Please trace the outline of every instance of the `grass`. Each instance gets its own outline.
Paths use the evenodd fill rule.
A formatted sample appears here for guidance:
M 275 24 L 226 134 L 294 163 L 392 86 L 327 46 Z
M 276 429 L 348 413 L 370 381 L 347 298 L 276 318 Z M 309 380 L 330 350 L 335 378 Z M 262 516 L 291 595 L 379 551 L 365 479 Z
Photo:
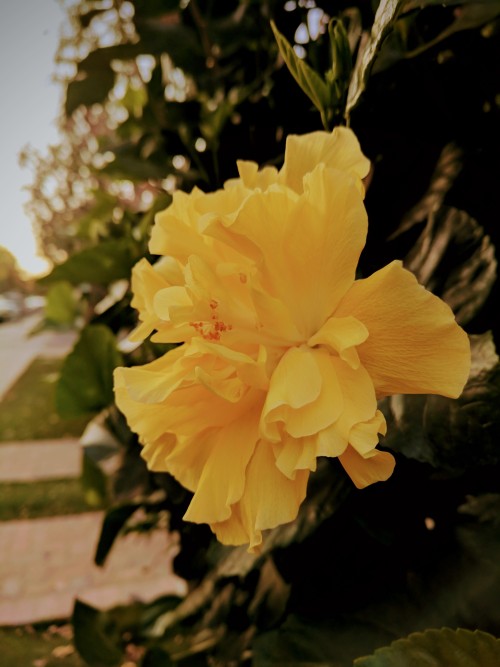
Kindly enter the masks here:
M 0 442 L 7 441 L 47 439 L 69 437 L 80 437 L 87 423 L 89 418 L 62 419 L 57 413 L 55 406 L 55 388 L 62 362 L 60 359 L 37 358 L 21 377 L 6 394 L 0 404 Z
M 7 521 L 17 519 L 33 519 L 42 517 L 57 516 L 80 513 L 88 511 L 94 511 L 99 508 L 94 505 L 90 506 L 85 499 L 84 492 L 79 479 L 72 479 L 68 480 L 55 480 L 24 483 L 0 483 L 0 521 Z
M 1 666 L 7 667 L 86 667 L 86 663 L 77 654 L 71 642 L 71 629 L 69 625 L 63 626 L 51 626 L 45 629 L 35 629 L 29 626 L 25 628 L 0 628 Z

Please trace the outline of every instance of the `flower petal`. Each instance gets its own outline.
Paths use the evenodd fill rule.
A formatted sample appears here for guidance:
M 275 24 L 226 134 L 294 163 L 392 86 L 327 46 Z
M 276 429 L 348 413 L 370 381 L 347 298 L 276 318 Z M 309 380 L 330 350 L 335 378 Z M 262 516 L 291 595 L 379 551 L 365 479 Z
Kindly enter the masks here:
M 259 169 L 256 163 L 249 161 L 239 160 L 237 163 L 238 171 L 241 179 L 246 188 L 256 189 L 257 188 L 264 190 L 278 181 L 278 172 L 276 168 L 272 166 Z
M 285 435 L 281 441 L 273 445 L 276 458 L 276 466 L 285 476 L 291 479 L 295 479 L 296 475 L 296 471 L 307 469 L 311 471 L 316 470 L 317 464 L 317 439 L 313 436 L 308 436 L 301 438 L 293 438 Z
M 280 172 L 280 180 L 297 192 L 303 192 L 303 179 L 306 174 L 313 171 L 317 165 L 323 163 L 328 167 L 349 173 L 357 177 L 359 189 L 363 188 L 361 181 L 368 173 L 370 168 L 370 161 L 363 155 L 357 138 L 350 129 L 338 126 L 331 133 L 320 131 L 314 132 L 303 135 L 291 135 L 287 136 L 284 164 Z
M 419 285 L 414 275 L 401 267 L 401 262 L 393 262 L 366 279 L 357 281 L 345 296 L 335 314 L 340 317 L 350 315 L 354 316 L 366 326 L 369 332 L 368 339 L 357 348 L 362 363 L 370 375 L 379 396 L 400 393 L 434 393 L 455 398 L 459 396 L 468 377 L 470 368 L 470 348 L 467 335 L 456 323 L 451 309 L 442 301 Z
M 367 218 L 362 199 L 348 174 L 320 165 L 304 179 L 304 194 L 300 197 L 285 186 L 273 186 L 264 193 L 256 192 L 247 199 L 233 223 L 227 226 L 215 224 L 207 229 L 209 233 L 236 249 L 254 262 L 260 287 L 285 305 L 304 341 L 315 334 L 333 312 L 344 295 L 354 282 L 356 266 L 366 238 Z
M 221 542 L 228 544 L 238 544 L 249 543 L 249 551 L 255 550 L 262 542 L 262 530 L 273 528 L 281 524 L 290 522 L 296 518 L 300 504 L 305 499 L 309 471 L 305 470 L 298 471 L 294 480 L 286 477 L 276 468 L 272 444 L 262 440 L 258 444 L 247 468 L 245 489 L 241 499 L 232 511 L 231 517 L 224 522 L 212 523 L 211 527 Z
M 281 439 L 284 431 L 295 438 L 313 435 L 334 422 L 342 412 L 343 398 L 335 371 L 332 367 L 330 355 L 324 350 L 313 350 L 304 345 L 299 348 L 290 348 L 283 356 L 272 374 L 268 391 L 261 418 L 261 432 L 267 439 L 276 442 Z
M 210 434 L 208 447 L 209 451 L 192 500 L 184 517 L 187 520 L 197 523 L 214 523 L 224 521 L 231 516 L 231 505 L 239 501 L 245 488 L 246 468 L 258 441 L 259 406 L 255 406 L 237 419 L 224 427 Z M 193 443 L 190 454 L 196 456 L 197 443 Z M 178 461 L 178 465 L 186 466 L 187 461 Z
M 349 446 L 345 452 L 339 458 L 340 462 L 357 488 L 362 488 L 379 481 L 386 481 L 391 475 L 395 466 L 395 460 L 391 453 L 374 450 L 373 455 L 368 458 L 363 458 L 353 447 Z
M 318 332 L 309 339 L 308 345 L 312 347 L 319 345 L 325 345 L 333 351 L 338 353 L 341 359 L 347 362 L 354 369 L 358 368 L 360 363 L 359 358 L 356 350 L 356 346 L 365 341 L 368 336 L 368 330 L 360 321 L 353 317 L 333 317 L 328 319 Z

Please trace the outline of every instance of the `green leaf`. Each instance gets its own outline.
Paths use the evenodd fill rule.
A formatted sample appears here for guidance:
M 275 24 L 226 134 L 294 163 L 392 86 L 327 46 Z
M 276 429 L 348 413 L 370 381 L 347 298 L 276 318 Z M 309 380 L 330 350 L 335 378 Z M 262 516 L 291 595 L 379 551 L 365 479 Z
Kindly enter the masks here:
M 371 32 L 364 43 L 362 42 L 360 46 L 360 50 L 350 83 L 346 109 L 346 115 L 348 116 L 357 103 L 366 87 L 370 72 L 381 45 L 384 39 L 390 31 L 401 10 L 404 0 L 381 0 L 377 10 Z
M 310 99 L 321 115 L 324 123 L 327 123 L 327 119 L 331 108 L 331 92 L 327 84 L 318 73 L 313 70 L 309 65 L 299 58 L 288 41 L 278 30 L 274 22 L 271 20 L 271 25 L 281 55 L 293 77 L 304 92 Z
M 107 477 L 100 466 L 94 455 L 97 450 L 97 447 L 85 447 L 83 451 L 82 476 L 81 477 L 85 500 L 90 506 L 97 507 L 101 507 L 108 500 L 108 488 Z
M 457 399 L 451 399 L 440 396 L 393 396 L 380 405 L 388 420 L 388 432 L 383 445 L 408 457 L 440 469 L 455 473 L 482 466 L 489 466 L 500 462 L 498 443 L 500 435 L 500 421 L 498 417 L 498 407 L 500 403 L 500 366 L 491 334 L 471 335 L 472 368 L 469 380 L 461 396 Z
M 116 539 L 124 527 L 128 520 L 137 510 L 143 504 L 138 502 L 129 503 L 118 505 L 110 509 L 106 514 L 101 530 L 101 532 L 96 550 L 95 559 L 95 563 L 100 566 L 103 565 Z
M 332 100 L 334 120 L 343 119 L 345 115 L 345 109 L 346 99 L 352 68 L 352 59 L 348 37 L 342 21 L 337 19 L 331 19 L 328 29 L 330 40 L 332 67 L 326 74 L 326 79 L 330 88 L 330 99 Z
M 500 664 L 500 640 L 489 634 L 478 630 L 474 631 L 462 629 L 455 630 L 444 628 L 439 630 L 433 629 L 420 633 L 411 634 L 408 638 L 395 641 L 390 646 L 378 649 L 372 656 L 363 657 L 354 661 L 354 667 L 426 667 L 439 666 L 482 667 L 489 667 Z
M 494 246 L 482 227 L 465 212 L 451 207 L 442 206 L 438 209 L 428 211 L 428 219 L 422 232 L 405 259 L 405 266 L 416 275 L 419 281 L 431 291 L 441 297 L 452 309 L 458 322 L 463 326 L 473 319 L 479 312 L 489 296 L 497 277 L 497 265 Z
M 454 34 L 462 31 L 475 29 L 495 19 L 500 13 L 500 0 L 493 0 L 487 3 L 483 0 L 469 4 L 465 3 L 453 22 L 433 39 L 406 53 L 405 57 L 410 58 L 418 55 L 441 42 Z
M 141 155 L 141 150 L 139 146 L 131 142 L 127 142 L 118 146 L 110 146 L 109 150 L 114 153 L 114 159 L 101 169 L 96 170 L 101 174 L 105 174 L 117 178 L 121 178 L 133 180 L 146 181 L 149 179 L 160 179 L 165 177 L 168 172 L 168 167 L 167 160 L 155 163 L 151 157 L 147 159 Z
M 93 71 L 91 75 L 81 74 L 82 78 L 73 80 L 68 84 L 66 92 L 65 109 L 66 116 L 70 117 L 75 110 L 81 105 L 90 106 L 93 104 L 103 102 L 107 97 L 114 85 L 115 77 L 115 73 L 110 69 L 103 69 L 98 71 Z
M 120 637 L 107 614 L 79 600 L 76 600 L 73 613 L 72 621 L 74 632 L 74 643 L 77 650 L 87 663 L 93 667 L 112 667 L 120 665 L 123 655 L 119 647 Z
M 71 256 L 63 263 L 55 267 L 50 274 L 38 281 L 42 284 L 49 284 L 56 281 L 64 280 L 76 285 L 86 282 L 106 285 L 117 280 L 129 278 L 132 267 L 139 257 L 133 244 L 127 239 L 113 239 L 101 243 L 97 246 L 83 250 Z
M 115 337 L 111 330 L 102 325 L 92 325 L 85 328 L 81 333 L 80 337 L 72 351 L 64 361 L 56 391 L 56 406 L 61 416 L 70 417 L 98 412 L 112 403 L 114 399 L 113 386 L 113 369 L 123 363 L 121 353 L 117 350 Z
M 74 288 L 68 281 L 60 281 L 51 286 L 47 293 L 44 311 L 44 316 L 47 324 L 52 324 L 66 326 L 72 325 L 79 312 L 79 305 L 75 293 Z
M 103 236 L 107 236 L 107 230 L 112 218 L 113 211 L 119 204 L 117 198 L 102 190 L 94 190 L 94 200 L 92 206 L 88 212 L 78 219 L 78 234 L 80 237 L 87 238 L 94 242 L 98 241 L 99 237 Z
M 154 646 L 148 650 L 144 657 L 141 667 L 174 667 L 175 663 L 171 660 L 167 652 L 163 650 L 156 646 Z

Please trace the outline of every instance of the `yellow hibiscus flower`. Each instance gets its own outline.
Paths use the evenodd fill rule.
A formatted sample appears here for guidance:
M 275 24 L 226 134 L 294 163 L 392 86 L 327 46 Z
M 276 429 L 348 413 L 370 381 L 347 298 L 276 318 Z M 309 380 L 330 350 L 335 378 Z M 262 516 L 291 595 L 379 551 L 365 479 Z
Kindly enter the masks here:
M 115 370 L 116 403 L 143 444 L 143 455 L 152 470 L 169 472 L 195 494 L 184 518 L 209 524 L 221 542 L 259 547 L 263 531 L 294 519 L 306 492 L 308 477 L 319 456 L 337 457 L 357 488 L 387 479 L 394 469 L 394 456 L 375 447 L 387 428 L 376 399 L 395 393 L 435 393 L 457 398 L 468 378 L 470 362 L 469 341 L 448 306 L 417 283 L 416 279 L 397 260 L 366 279 L 355 280 L 356 265 L 366 240 L 367 224 L 362 180 L 370 168 L 352 131 L 338 127 L 334 131 L 288 137 L 283 168 L 259 168 L 253 162 L 238 162 L 239 175 L 214 194 L 175 192 L 172 204 L 156 217 L 149 250 L 161 258 L 152 266 L 144 259 L 134 268 L 132 285 L 140 322 L 131 337 L 139 341 L 153 332 L 153 341 L 184 343 L 148 365 Z

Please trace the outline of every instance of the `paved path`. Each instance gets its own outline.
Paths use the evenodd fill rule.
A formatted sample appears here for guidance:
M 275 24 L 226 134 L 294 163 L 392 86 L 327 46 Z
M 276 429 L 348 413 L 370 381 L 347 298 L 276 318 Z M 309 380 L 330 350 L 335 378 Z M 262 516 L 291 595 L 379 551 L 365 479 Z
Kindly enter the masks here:
M 12 385 L 37 356 L 64 356 L 72 347 L 76 339 L 76 332 L 70 331 L 66 332 L 46 331 L 33 335 L 29 335 L 40 320 L 40 315 L 32 315 L 15 322 L 0 324 L 0 400 Z
M 70 617 L 76 596 L 97 607 L 103 609 L 135 600 L 148 601 L 165 594 L 185 594 L 186 583 L 172 573 L 171 562 L 176 550 L 173 538 L 168 536 L 165 530 L 148 535 L 131 534 L 121 538 L 116 542 L 104 568 L 98 568 L 92 562 L 103 518 L 101 511 L 83 514 L 21 521 L 0 522 L 0 625 L 21 625 Z M 75 440 L 0 443 L 0 482 L 76 477 L 81 471 L 81 443 Z M 38 322 L 38 316 L 33 316 L 18 322 L 0 325 L 0 399 L 37 356 L 63 356 L 71 349 L 75 339 L 75 333 L 44 332 L 29 338 L 29 333 Z
M 149 535 L 131 534 L 119 539 L 111 552 L 105 567 L 100 569 L 92 563 L 103 515 L 99 511 L 85 514 L 53 518 L 0 523 L 1 558 L 0 563 L 0 625 L 20 625 L 44 621 L 70 618 L 76 595 L 88 603 L 103 609 L 135 600 L 149 601 L 163 594 L 185 595 L 186 584 L 172 573 L 171 560 L 176 551 L 174 541 L 169 542 L 166 531 L 160 530 Z
M 78 439 L 63 439 L 59 440 L 40 440 L 33 442 L 22 442 L 0 443 L 0 482 L 27 482 L 39 480 L 64 479 L 79 477 L 81 473 L 82 463 L 82 448 Z

